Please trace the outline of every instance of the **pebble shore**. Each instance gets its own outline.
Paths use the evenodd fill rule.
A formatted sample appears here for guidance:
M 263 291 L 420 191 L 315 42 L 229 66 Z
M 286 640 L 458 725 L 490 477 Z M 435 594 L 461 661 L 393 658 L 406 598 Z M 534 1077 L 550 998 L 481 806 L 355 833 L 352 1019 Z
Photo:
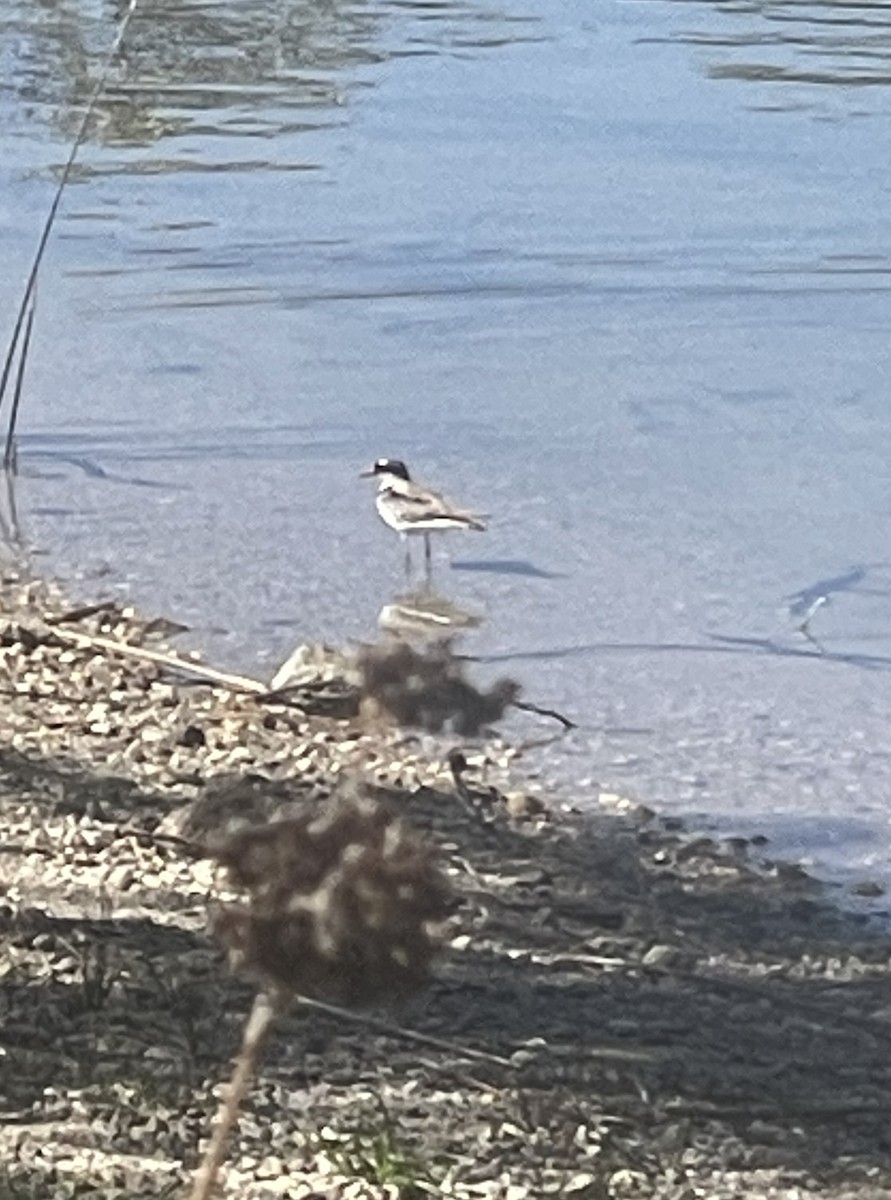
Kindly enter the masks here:
M 260 821 L 292 802 L 322 800 L 349 780 L 388 797 L 417 831 L 436 844 L 459 901 L 433 982 L 421 997 L 369 1021 L 298 1004 L 276 1030 L 245 1108 L 224 1179 L 225 1196 L 330 1200 L 441 1195 L 465 1200 L 738 1198 L 872 1200 L 891 1196 L 891 934 L 865 917 L 835 909 L 817 882 L 793 867 L 756 864 L 742 838 L 726 844 L 691 836 L 620 797 L 603 796 L 602 812 L 582 814 L 523 783 L 521 754 L 506 741 L 480 738 L 459 746 L 466 762 L 456 770 L 456 740 L 395 728 L 361 706 L 350 656 L 314 647 L 297 657 L 286 696 L 201 681 L 164 663 L 171 624 L 110 605 L 75 607 L 54 585 L 9 573 L 0 582 L 0 939 L 0 1197 L 128 1199 L 182 1195 L 195 1165 L 253 995 L 250 983 L 232 975 L 208 932 L 208 910 L 224 888 L 209 860 L 185 853 L 182 844 L 233 818 Z M 114 651 L 115 641 L 150 651 L 145 660 Z

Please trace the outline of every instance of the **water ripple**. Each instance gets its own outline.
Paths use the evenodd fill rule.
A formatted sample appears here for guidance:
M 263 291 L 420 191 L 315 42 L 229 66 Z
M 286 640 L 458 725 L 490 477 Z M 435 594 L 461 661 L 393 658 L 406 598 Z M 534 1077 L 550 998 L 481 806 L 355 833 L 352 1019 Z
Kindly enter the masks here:
M 670 42 L 708 52 L 703 69 L 708 78 L 759 84 L 841 89 L 885 89 L 891 82 L 891 9 L 887 4 L 851 3 L 846 0 L 825 0 L 819 4 L 809 0 L 782 0 L 778 3 L 723 4 L 710 0 L 680 0 L 672 8 L 697 20 L 695 27 L 681 26 L 665 36 L 639 38 L 640 42 Z M 846 99 L 844 92 L 838 91 L 837 101 Z M 887 111 L 885 99 L 875 102 Z

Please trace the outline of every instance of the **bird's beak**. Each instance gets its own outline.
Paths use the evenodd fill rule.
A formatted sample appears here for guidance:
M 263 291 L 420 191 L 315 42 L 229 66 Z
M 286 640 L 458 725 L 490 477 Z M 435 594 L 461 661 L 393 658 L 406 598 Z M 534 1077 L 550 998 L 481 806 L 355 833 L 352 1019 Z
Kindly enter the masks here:
M 371 469 L 363 470 L 358 477 L 362 478 L 371 477 L 377 472 L 372 468 Z

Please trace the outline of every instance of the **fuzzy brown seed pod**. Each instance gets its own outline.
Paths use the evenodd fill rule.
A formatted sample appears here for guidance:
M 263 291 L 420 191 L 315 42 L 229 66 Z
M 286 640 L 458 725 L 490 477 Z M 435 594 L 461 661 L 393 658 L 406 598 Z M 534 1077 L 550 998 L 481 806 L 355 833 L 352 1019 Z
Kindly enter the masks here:
M 437 925 L 447 917 L 451 904 L 450 890 L 431 853 L 387 805 L 369 796 L 336 796 L 312 813 L 240 831 L 214 850 L 215 858 L 228 869 L 232 882 L 246 891 L 246 903 L 226 906 L 215 918 L 215 932 L 229 950 L 232 964 L 251 971 L 276 988 L 359 1007 L 383 998 L 399 999 L 423 985 L 437 944 Z
M 365 647 L 357 659 L 363 700 L 373 700 L 376 711 L 383 711 L 399 725 L 419 727 L 429 732 L 439 732 L 448 727 L 460 736 L 475 736 L 485 727 L 500 719 L 509 705 L 518 699 L 521 688 L 511 679 L 498 680 L 488 691 L 481 691 L 465 679 L 465 662 L 455 656 L 448 641 L 438 642 L 419 650 L 404 641 L 393 639 L 381 644 Z

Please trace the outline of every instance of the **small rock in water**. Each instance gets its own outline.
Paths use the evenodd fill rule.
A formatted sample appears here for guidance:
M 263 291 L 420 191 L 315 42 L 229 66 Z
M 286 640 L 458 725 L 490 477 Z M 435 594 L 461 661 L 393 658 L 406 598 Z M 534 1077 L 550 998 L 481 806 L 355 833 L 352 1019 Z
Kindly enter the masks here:
M 852 894 L 866 898 L 877 898 L 886 894 L 886 887 L 879 882 L 874 880 L 864 880 L 853 885 L 851 889 Z

